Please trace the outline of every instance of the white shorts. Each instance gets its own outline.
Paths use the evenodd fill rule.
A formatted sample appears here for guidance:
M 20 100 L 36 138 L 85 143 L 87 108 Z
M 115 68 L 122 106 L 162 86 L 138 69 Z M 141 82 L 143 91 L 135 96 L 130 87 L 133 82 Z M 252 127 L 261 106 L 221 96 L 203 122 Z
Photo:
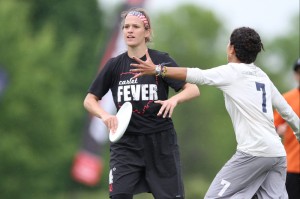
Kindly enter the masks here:
M 209 188 L 204 199 L 230 199 L 251 199 L 256 193 L 258 198 L 259 199 L 288 199 L 285 185 L 286 177 L 286 157 L 259 157 L 250 155 L 240 151 L 237 151 L 233 156 L 223 167 L 216 176 Z

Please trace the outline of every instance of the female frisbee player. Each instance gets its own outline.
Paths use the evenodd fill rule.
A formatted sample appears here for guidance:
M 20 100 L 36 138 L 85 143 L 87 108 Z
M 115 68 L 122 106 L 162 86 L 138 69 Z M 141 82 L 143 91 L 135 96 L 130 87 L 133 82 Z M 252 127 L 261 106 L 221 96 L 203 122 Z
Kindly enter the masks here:
M 117 128 L 118 122 L 116 116 L 109 114 L 99 105 L 98 101 L 111 89 L 115 105 L 118 109 L 126 102 L 132 102 L 133 111 L 130 122 L 126 131 L 122 138 L 118 142 L 110 144 L 110 164 L 109 185 L 110 197 L 113 199 L 132 199 L 134 194 L 144 192 L 151 192 L 155 198 L 164 199 L 184 199 L 184 194 L 178 145 L 173 123 L 170 117 L 175 107 L 180 103 L 199 96 L 200 92 L 196 85 L 187 83 L 183 81 L 166 78 L 147 76 L 133 79 L 134 73 L 130 71 L 130 63 L 136 63 L 132 57 L 138 57 L 146 61 L 145 49 L 148 49 L 148 56 L 157 64 L 161 63 L 165 63 L 173 66 L 177 66 L 174 60 L 166 53 L 147 48 L 147 44 L 150 40 L 152 32 L 151 28 L 150 19 L 143 9 L 137 9 L 128 10 L 122 14 L 122 27 L 124 39 L 127 45 L 128 51 L 109 60 L 92 84 L 84 101 L 84 105 L 87 110 L 94 115 L 102 119 L 108 128 L 114 132 Z M 180 92 L 168 99 L 168 95 L 169 87 Z
M 233 156 L 223 167 L 216 176 L 205 196 L 206 199 L 226 198 L 237 199 L 249 199 L 256 194 L 259 199 L 283 199 L 288 198 L 285 186 L 286 174 L 286 153 L 274 126 L 272 105 L 292 128 L 299 142 L 300 139 L 299 124 L 299 119 L 297 115 L 287 103 L 266 74 L 258 67 L 253 63 L 256 59 L 257 55 L 263 48 L 259 34 L 253 29 L 246 27 L 242 27 L 234 30 L 231 34 L 229 43 L 227 47 L 227 54 L 228 64 L 206 70 L 202 70 L 198 68 L 176 68 L 157 65 L 153 64 L 149 55 L 146 61 L 134 58 L 139 64 L 131 64 L 136 68 L 131 71 L 137 73 L 135 77 L 140 77 L 144 75 L 154 75 L 167 77 L 201 85 L 205 84 L 217 87 L 223 92 L 226 108 L 231 118 L 233 124 L 237 142 L 237 151 Z

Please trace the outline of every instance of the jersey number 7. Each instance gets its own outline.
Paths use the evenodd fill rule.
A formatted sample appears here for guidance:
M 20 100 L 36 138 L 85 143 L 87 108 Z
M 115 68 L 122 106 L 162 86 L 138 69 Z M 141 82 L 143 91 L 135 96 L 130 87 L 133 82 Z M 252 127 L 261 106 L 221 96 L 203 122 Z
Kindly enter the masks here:
M 265 113 L 267 113 L 266 104 L 266 97 L 265 84 L 257 82 L 254 83 L 256 83 L 256 87 L 257 91 L 260 91 L 261 89 L 262 93 L 262 111 Z

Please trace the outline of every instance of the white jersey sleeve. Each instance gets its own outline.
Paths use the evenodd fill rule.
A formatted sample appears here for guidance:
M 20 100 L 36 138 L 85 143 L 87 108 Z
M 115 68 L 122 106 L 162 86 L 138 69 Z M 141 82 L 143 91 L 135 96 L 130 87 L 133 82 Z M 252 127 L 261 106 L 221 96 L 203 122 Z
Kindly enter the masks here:
M 223 85 L 223 86 L 228 84 L 235 79 L 236 75 L 236 73 L 229 69 L 231 68 L 226 65 L 222 65 L 222 66 L 217 67 L 205 70 L 204 70 L 197 68 L 188 68 L 187 71 L 187 75 L 186 80 L 187 82 L 202 85 L 209 85 L 218 86 Z

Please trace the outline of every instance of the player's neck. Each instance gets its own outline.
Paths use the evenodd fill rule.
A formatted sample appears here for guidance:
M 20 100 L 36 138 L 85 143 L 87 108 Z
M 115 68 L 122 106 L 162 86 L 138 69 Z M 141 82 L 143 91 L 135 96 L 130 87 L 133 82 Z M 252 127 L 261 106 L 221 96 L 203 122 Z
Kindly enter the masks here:
M 233 63 L 241 63 L 241 61 L 235 56 L 234 55 L 230 62 Z
M 146 54 L 147 47 L 146 45 L 142 45 L 140 46 L 132 47 L 128 46 L 128 56 L 132 58 L 133 57 L 141 58 L 142 57 Z

